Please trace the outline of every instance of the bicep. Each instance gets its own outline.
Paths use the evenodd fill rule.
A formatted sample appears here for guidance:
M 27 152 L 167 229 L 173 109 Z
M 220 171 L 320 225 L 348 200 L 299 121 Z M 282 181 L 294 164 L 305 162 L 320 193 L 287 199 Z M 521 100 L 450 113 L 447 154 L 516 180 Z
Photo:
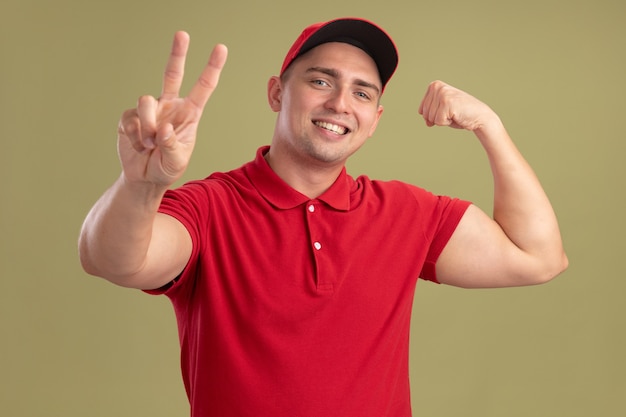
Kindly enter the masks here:
M 152 237 L 148 250 L 144 266 L 131 281 L 134 288 L 145 290 L 160 288 L 169 283 L 181 273 L 188 262 L 192 252 L 192 239 L 187 229 L 180 221 L 173 217 L 162 213 L 157 213 L 154 221 Z
M 516 286 L 534 284 L 527 278 L 533 276 L 534 261 L 530 256 L 515 245 L 496 222 L 476 206 L 471 205 L 467 210 L 437 261 L 436 266 L 437 279 L 439 283 L 468 288 L 490 288 Z

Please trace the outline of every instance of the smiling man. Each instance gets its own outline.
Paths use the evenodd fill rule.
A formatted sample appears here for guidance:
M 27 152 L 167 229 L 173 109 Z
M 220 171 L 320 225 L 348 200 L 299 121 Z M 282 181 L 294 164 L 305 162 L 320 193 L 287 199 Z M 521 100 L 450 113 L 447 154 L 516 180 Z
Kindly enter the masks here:
M 188 166 L 202 112 L 216 85 L 226 59 L 226 47 L 218 44 L 188 97 L 179 97 L 189 39 L 185 32 L 177 32 L 165 73 L 161 97 L 142 96 L 136 107 L 123 113 L 118 130 L 118 147 L 123 169 L 120 177 L 92 208 L 83 225 L 79 245 L 84 270 L 118 284 L 171 298 L 180 333 L 182 374 L 194 417 L 221 416 L 406 417 L 411 415 L 408 369 L 409 328 L 414 289 L 418 278 L 461 287 L 500 287 L 539 284 L 552 279 L 567 267 L 556 217 L 540 183 L 511 140 L 497 115 L 481 101 L 438 80 L 430 85 L 418 110 L 428 126 L 449 126 L 473 131 L 488 155 L 495 181 L 493 218 L 467 201 L 433 194 L 417 186 L 397 181 L 376 181 L 364 176 L 353 178 L 345 170 L 346 161 L 372 136 L 383 113 L 381 97 L 399 61 L 392 39 L 374 23 L 350 17 L 311 25 L 298 37 L 285 58 L 279 75 L 268 80 L 268 103 L 277 116 L 271 144 L 258 149 L 254 160 L 236 169 L 169 189 Z
M 374 132 L 383 110 L 379 103 L 382 85 L 375 62 L 365 51 L 346 43 L 331 42 L 320 45 L 305 54 L 290 65 L 283 73 L 282 77 L 271 77 L 268 89 L 268 99 L 271 107 L 278 115 L 272 145 L 266 155 L 272 169 L 295 189 L 308 196 L 315 197 L 325 191 L 335 180 L 343 168 L 348 157 L 358 150 Z

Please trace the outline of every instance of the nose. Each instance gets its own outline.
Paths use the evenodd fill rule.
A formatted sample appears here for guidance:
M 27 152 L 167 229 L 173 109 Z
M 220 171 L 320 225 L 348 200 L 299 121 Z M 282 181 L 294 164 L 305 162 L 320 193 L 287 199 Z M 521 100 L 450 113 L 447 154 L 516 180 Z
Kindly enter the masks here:
M 329 96 L 325 104 L 326 108 L 335 112 L 336 113 L 349 113 L 350 109 L 349 102 L 349 92 L 343 89 L 335 89 Z

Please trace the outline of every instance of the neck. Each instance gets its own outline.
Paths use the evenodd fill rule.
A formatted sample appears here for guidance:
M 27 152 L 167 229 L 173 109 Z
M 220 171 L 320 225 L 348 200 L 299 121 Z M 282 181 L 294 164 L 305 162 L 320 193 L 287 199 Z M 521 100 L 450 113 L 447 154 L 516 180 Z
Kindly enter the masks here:
M 269 151 L 265 154 L 265 158 L 272 169 L 279 177 L 295 190 L 312 199 L 317 198 L 332 186 L 343 169 L 343 165 L 324 166 L 311 164 L 303 164 L 286 155 L 278 155 L 277 151 L 272 152 L 274 148 L 271 147 Z

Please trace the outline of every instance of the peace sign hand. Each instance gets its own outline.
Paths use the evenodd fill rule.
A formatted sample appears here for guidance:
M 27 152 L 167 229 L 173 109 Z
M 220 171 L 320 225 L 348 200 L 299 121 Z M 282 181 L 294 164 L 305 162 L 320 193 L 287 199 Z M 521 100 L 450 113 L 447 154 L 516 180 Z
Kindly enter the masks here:
M 195 144 L 198 125 L 205 106 L 218 83 L 221 72 L 227 57 L 227 48 L 219 43 L 213 50 L 208 62 L 187 97 L 178 97 L 183 80 L 185 61 L 189 44 L 189 35 L 184 32 L 176 32 L 165 71 L 161 96 L 157 98 L 150 96 L 140 97 L 136 108 L 124 111 L 118 126 L 118 150 L 125 178 L 132 182 L 144 182 L 163 187 L 168 187 L 181 177 L 188 165 Z

